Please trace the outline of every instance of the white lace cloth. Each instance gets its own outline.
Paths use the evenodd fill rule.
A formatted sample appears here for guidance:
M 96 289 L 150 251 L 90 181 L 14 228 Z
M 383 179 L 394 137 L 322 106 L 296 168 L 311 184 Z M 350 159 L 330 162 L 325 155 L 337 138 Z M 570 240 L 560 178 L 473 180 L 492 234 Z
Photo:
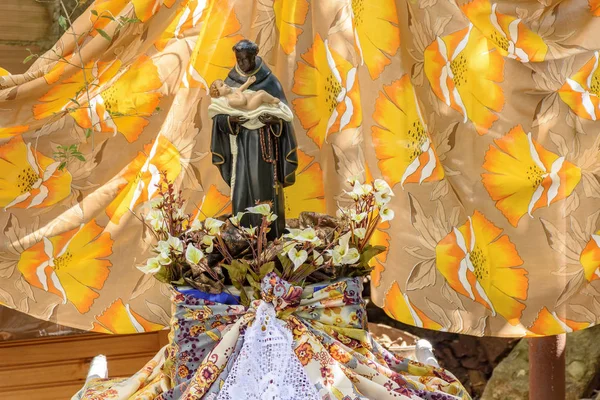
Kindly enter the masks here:
M 218 395 L 217 400 L 321 400 L 315 387 L 310 381 L 302 365 L 293 350 L 293 343 L 292 334 L 276 316 L 273 306 L 269 303 L 262 302 L 257 310 L 254 324 L 246 330 L 242 348 L 239 355 L 235 361 L 234 365 Z

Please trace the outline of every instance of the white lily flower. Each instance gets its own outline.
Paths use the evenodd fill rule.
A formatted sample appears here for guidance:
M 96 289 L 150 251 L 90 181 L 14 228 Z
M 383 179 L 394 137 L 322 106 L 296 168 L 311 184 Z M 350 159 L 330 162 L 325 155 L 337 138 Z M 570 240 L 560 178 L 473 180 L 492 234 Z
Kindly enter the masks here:
M 343 257 L 343 263 L 346 264 L 353 264 L 357 262 L 360 258 L 360 254 L 357 248 L 352 247 L 354 248 L 349 248 L 347 252 Z
M 387 207 L 385 207 L 381 209 L 380 212 L 381 221 L 388 221 L 393 219 L 395 215 L 394 211 Z
M 360 197 L 364 197 L 368 195 L 373 192 L 373 188 L 371 185 L 367 184 L 360 184 L 359 182 L 355 182 L 352 193 Z
M 347 232 L 346 234 L 342 235 L 339 239 L 339 245 L 347 250 L 351 236 L 351 232 Z
M 355 222 L 359 223 L 363 221 L 368 215 L 366 212 L 358 213 L 357 213 L 355 209 L 351 209 L 350 212 L 350 219 Z
M 191 264 L 196 265 L 198 265 L 200 261 L 204 258 L 204 255 L 202 251 L 191 244 L 189 244 L 186 249 L 185 257 L 187 261 Z
M 321 241 L 317 235 L 316 231 L 312 228 L 306 228 L 298 233 L 294 238 L 295 239 L 302 242 L 306 242 L 311 243 L 317 246 L 321 245 Z
M 225 224 L 225 222 L 212 218 L 207 218 L 204 222 L 205 229 L 207 229 L 209 234 L 211 235 L 215 235 L 220 232 L 219 231 L 221 227 Z
M 162 267 L 161 263 L 159 262 L 157 258 L 149 258 L 144 266 L 138 267 L 137 268 L 141 271 L 146 274 L 154 274 L 158 272 L 159 272 Z
M 272 222 L 276 220 L 279 217 L 275 214 L 271 213 L 268 215 L 267 216 L 267 220 L 268 222 Z
M 324 256 L 316 251 L 317 250 L 313 250 L 313 257 L 314 263 L 316 266 L 320 266 L 323 264 L 324 260 Z
M 356 175 L 354 175 L 347 178 L 347 182 L 352 186 L 354 186 L 360 180 L 360 176 Z
M 376 206 L 381 208 L 390 202 L 392 197 L 390 193 L 388 192 L 375 192 L 375 202 Z
M 160 253 L 156 258 L 161 265 L 170 265 L 172 261 L 169 253 Z
M 159 231 L 163 229 L 164 229 L 164 218 L 162 212 L 158 210 L 153 209 L 146 215 L 145 219 L 147 220 L 154 231 Z
M 255 236 L 257 228 L 255 227 L 248 228 L 246 227 L 242 227 L 242 232 L 250 236 Z
M 385 180 L 381 179 L 376 179 L 374 182 L 374 187 L 376 192 L 385 193 L 389 194 L 390 196 L 394 195 L 392 190 L 388 183 Z
M 297 243 L 292 242 L 288 242 L 286 243 L 285 243 L 280 254 L 282 256 L 286 256 L 288 252 L 296 247 Z
M 162 240 L 157 243 L 156 247 L 155 247 L 158 252 L 162 254 L 169 254 L 170 252 L 170 246 L 168 242 Z
M 360 239 L 364 239 L 366 235 L 366 228 L 357 228 L 355 229 L 354 230 L 354 235 Z
M 204 250 L 208 253 L 212 253 L 214 249 L 214 238 L 216 237 L 209 235 L 205 235 L 202 239 L 201 243 L 208 247 Z
M 255 214 L 259 214 L 264 216 L 268 216 L 271 212 L 271 210 L 270 205 L 265 203 L 266 204 L 260 204 L 256 206 L 247 208 L 246 210 L 251 213 Z
M 201 221 L 197 219 L 195 219 L 192 223 L 190 228 L 188 229 L 191 231 L 196 231 L 201 230 L 203 229 L 203 225 Z
M 295 248 L 291 248 L 288 253 L 288 256 L 293 263 L 294 265 L 294 270 L 298 269 L 307 259 L 308 257 L 308 253 L 304 250 L 298 250 Z
M 183 245 L 182 241 L 178 238 L 174 237 L 169 234 L 169 236 L 167 242 L 169 248 L 179 252 L 183 252 Z
M 335 246 L 337 247 L 332 250 L 327 250 L 326 253 L 331 257 L 333 265 L 336 266 L 342 265 L 343 259 L 343 255 L 337 250 L 339 250 L 339 246 Z
M 229 218 L 230 222 L 235 226 L 239 226 L 241 222 L 241 220 L 246 213 L 244 212 L 238 212 L 236 215 Z

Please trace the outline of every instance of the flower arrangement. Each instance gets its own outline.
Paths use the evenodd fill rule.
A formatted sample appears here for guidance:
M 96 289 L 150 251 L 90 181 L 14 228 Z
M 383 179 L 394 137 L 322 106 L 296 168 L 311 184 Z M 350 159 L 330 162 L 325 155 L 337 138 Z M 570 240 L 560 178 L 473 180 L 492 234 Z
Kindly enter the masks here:
M 159 197 L 152 202 L 152 210 L 143 217 L 158 241 L 152 251 L 157 255 L 147 260 L 146 265 L 137 268 L 145 273 L 154 275 L 159 281 L 177 285 L 188 285 L 209 293 L 222 293 L 231 285 L 238 290 L 241 302 L 246 305 L 260 294 L 260 282 L 265 275 L 274 272 L 283 279 L 295 286 L 347 277 L 368 275 L 372 268 L 368 265 L 372 258 L 386 249 L 381 246 L 371 246 L 369 241 L 379 222 L 393 219 L 394 213 L 387 206 L 394 194 L 386 182 L 377 178 L 372 184 L 362 183 L 355 179 L 348 180 L 353 190 L 345 192 L 350 204 L 346 207 L 340 207 L 335 217 L 313 213 L 302 213 L 298 219 L 288 221 L 288 233 L 272 241 L 267 240 L 270 224 L 278 217 L 271 212 L 270 203 L 259 204 L 235 215 L 219 218 L 207 218 L 203 220 L 184 211 L 185 205 L 181 195 L 163 173 L 158 187 Z M 246 213 L 261 215 L 261 226 L 244 227 L 240 222 Z

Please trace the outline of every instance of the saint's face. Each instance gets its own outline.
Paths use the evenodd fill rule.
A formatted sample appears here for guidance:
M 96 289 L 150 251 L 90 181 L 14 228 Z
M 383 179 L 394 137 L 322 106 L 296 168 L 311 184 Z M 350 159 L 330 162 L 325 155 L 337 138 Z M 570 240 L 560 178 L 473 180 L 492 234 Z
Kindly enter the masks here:
M 244 73 L 249 73 L 253 71 L 256 67 L 256 62 L 255 55 L 244 51 L 240 51 L 235 53 L 238 66 Z

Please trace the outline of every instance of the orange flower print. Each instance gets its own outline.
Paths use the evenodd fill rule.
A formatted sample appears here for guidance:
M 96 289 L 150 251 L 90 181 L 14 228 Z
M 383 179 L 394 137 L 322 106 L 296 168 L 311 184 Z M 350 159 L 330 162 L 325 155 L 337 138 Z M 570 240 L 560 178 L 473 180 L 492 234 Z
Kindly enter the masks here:
M 241 29 L 241 25 L 229 0 L 207 0 L 201 17 L 198 23 L 201 28 L 198 34 L 196 44 L 191 56 L 188 72 L 184 79 L 183 87 L 195 87 L 199 85 L 208 91 L 210 84 L 218 79 L 225 79 L 231 69 L 236 63 L 235 55 L 232 49 L 234 45 L 245 37 L 237 33 Z
M 600 16 L 600 1 L 598 0 L 588 0 L 588 1 L 592 15 L 596 16 Z
M 314 161 L 315 158 L 308 155 L 298 149 L 297 153 L 298 157 L 298 167 L 296 173 L 296 183 L 284 189 L 286 213 L 286 218 L 297 218 L 301 212 L 308 211 L 324 213 L 326 208 L 324 187 L 323 172 L 319 163 Z
M 474 0 L 460 7 L 466 16 L 483 35 L 489 39 L 496 47 L 503 56 L 523 62 L 539 62 L 544 61 L 548 48 L 541 37 L 528 28 L 520 19 L 498 12 L 496 3 L 491 4 L 489 0 Z
M 92 8 L 94 10 L 98 13 L 98 18 L 92 14 L 90 18 L 94 24 L 94 27 L 101 29 L 105 27 L 112 21 L 107 18 L 102 18 L 103 15 L 116 16 L 120 14 L 124 11 L 125 6 L 131 3 L 135 11 L 135 16 L 142 22 L 148 21 L 153 15 L 155 15 L 163 4 L 169 8 L 175 3 L 175 0 L 100 0 L 96 0 Z
M 121 177 L 127 182 L 119 188 L 119 193 L 106 209 L 107 214 L 113 223 L 119 224 L 121 217 L 130 210 L 134 210 L 136 206 L 149 200 L 155 197 L 161 177 L 161 172 L 166 172 L 168 181 L 174 181 L 179 175 L 181 171 L 180 154 L 176 147 L 167 139 L 161 135 L 153 142 L 143 147 L 144 151 L 139 153 L 129 164 Z
M 532 325 L 528 327 L 529 332 L 528 332 L 527 336 L 546 336 L 555 335 L 563 333 L 567 333 L 579 330 L 584 329 L 590 325 L 589 323 L 578 322 L 558 317 L 555 312 L 551 312 L 544 306 L 539 312 L 535 320 Z
M 346 129 L 358 127 L 362 121 L 362 116 L 357 70 L 351 63 L 335 51 L 329 48 L 327 40 L 323 41 L 318 33 L 311 48 L 301 56 L 304 62 L 298 62 L 297 68 L 294 74 L 294 84 L 291 91 L 302 97 L 297 98 L 292 102 L 301 124 L 307 131 L 307 135 L 321 148 L 328 135 Z
M 211 185 L 202 200 L 198 207 L 198 210 L 193 212 L 193 219 L 198 219 L 199 221 L 203 221 L 207 218 L 211 218 L 232 213 L 232 206 L 230 197 L 220 192 L 215 185 Z
M 406 293 L 403 294 L 397 282 L 394 282 L 385 296 L 383 310 L 392 318 L 401 322 L 411 325 L 428 329 L 439 330 L 443 327 L 438 323 L 432 320 L 425 314 L 411 303 Z
M 15 126 L 3 128 L 0 128 L 0 140 L 5 139 L 11 138 L 26 132 L 29 130 L 29 125 L 18 125 L 20 126 Z
M 12 208 L 41 208 L 51 206 L 68 197 L 71 192 L 71 186 L 72 176 L 66 169 L 58 171 L 59 163 L 37 151 L 33 149 L 31 143 L 26 144 L 21 137 L 15 137 L 5 144 L 0 146 L 0 170 L 2 174 L 0 181 L 0 206 L 5 209 Z
M 387 221 L 383 222 L 380 222 L 371 237 L 369 244 L 376 246 L 383 246 L 387 249 L 373 258 L 370 263 L 370 266 L 374 268 L 371 274 L 371 280 L 373 285 L 378 288 L 381 283 L 381 276 L 385 268 L 385 263 L 387 259 L 391 237 L 387 231 L 390 227 L 390 223 Z
M 275 21 L 279 35 L 279 42 L 285 54 L 291 54 L 295 49 L 298 38 L 303 30 L 299 27 L 305 23 L 309 8 L 309 4 L 307 0 L 274 0 L 273 5 L 273 11 L 275 15 Z
M 532 215 L 533 211 L 550 205 L 569 196 L 582 178 L 580 168 L 544 148 L 531 137 L 531 133 L 526 134 L 520 125 L 510 131 L 500 139 L 493 140 L 497 147 L 491 146 L 485 155 L 484 169 L 490 173 L 482 173 L 483 184 L 492 199 L 496 202 L 496 206 L 504 215 L 515 228 L 521 217 L 526 214 Z
M 103 333 L 118 334 L 124 334 L 146 332 L 161 330 L 164 326 L 147 320 L 132 310 L 129 304 L 124 304 L 122 299 L 119 298 L 100 314 L 96 316 L 91 331 Z
M 595 121 L 600 118 L 600 72 L 599 63 L 600 53 L 596 50 L 593 56 L 582 68 L 569 78 L 567 78 L 567 82 L 560 88 L 558 92 L 560 97 L 569 107 L 575 114 L 582 118 Z
M 304 366 L 308 365 L 314 357 L 314 352 L 311 345 L 307 342 L 304 342 L 302 345 L 298 346 L 295 350 L 295 352 L 298 358 L 302 364 Z
M 595 280 L 600 279 L 600 230 L 591 236 L 592 237 L 585 247 L 580 256 L 580 262 L 583 267 L 585 276 L 588 282 Z
M 439 37 L 426 48 L 424 55 L 424 69 L 433 91 L 445 104 L 462 114 L 465 123 L 469 120 L 473 123 L 477 132 L 481 135 L 486 134 L 491 126 L 498 118 L 494 112 L 502 111 L 505 96 L 497 82 L 503 81 L 504 59 L 499 51 L 476 29 L 470 23 L 468 27 L 443 37 Z
M 350 353 L 342 348 L 341 346 L 335 343 L 334 343 L 329 347 L 329 351 L 331 355 L 331 357 L 337 361 L 345 364 L 351 361 L 352 357 Z
M 39 242 L 27 249 L 21 254 L 17 267 L 27 282 L 33 286 L 58 295 L 63 299 L 63 305 L 70 301 L 80 313 L 87 313 L 95 299 L 99 297 L 98 293 L 92 289 L 101 290 L 109 274 L 109 268 L 113 265 L 106 258 L 112 254 L 112 247 L 113 241 L 108 233 L 93 220 L 80 227 L 52 237 L 45 237 Z
M 515 247 L 506 234 L 502 236 L 502 230 L 491 223 L 480 212 L 476 211 L 465 224 L 451 232 L 436 245 L 436 266 L 452 288 L 461 295 L 468 297 L 489 309 L 495 317 L 496 313 L 502 316 L 512 325 L 517 325 L 525 305 L 518 300 L 527 300 L 528 283 L 527 272 L 524 268 L 514 268 L 524 264 Z
M 425 124 L 421 115 L 416 97 L 408 75 L 404 75 L 401 79 L 394 82 L 390 86 L 385 86 L 376 101 L 373 118 L 377 125 L 372 127 L 372 136 L 379 167 L 384 178 L 392 187 L 396 184 L 415 183 L 438 181 L 444 178 L 444 170 L 436 154 Z
M 362 63 L 366 64 L 370 75 L 373 80 L 377 79 L 387 65 L 391 64 L 390 57 L 396 54 L 400 45 L 400 33 L 397 9 L 395 0 L 380 0 L 376 2 L 365 0 L 352 0 L 351 5 L 351 15 L 356 47 L 360 55 Z

